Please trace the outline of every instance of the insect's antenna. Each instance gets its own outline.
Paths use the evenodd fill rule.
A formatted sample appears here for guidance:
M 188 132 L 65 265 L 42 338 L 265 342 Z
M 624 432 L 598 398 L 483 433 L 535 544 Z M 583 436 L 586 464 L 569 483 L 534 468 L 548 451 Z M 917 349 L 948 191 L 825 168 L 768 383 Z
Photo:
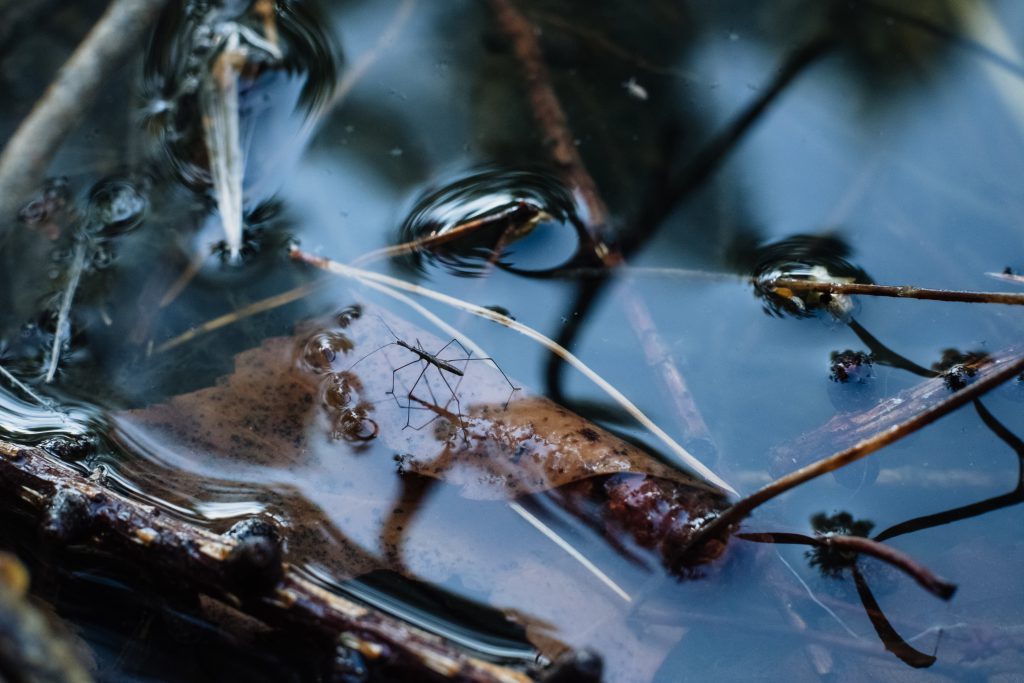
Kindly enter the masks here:
M 385 348 L 394 344 L 394 342 L 390 342 L 373 350 L 361 357 L 350 365 L 346 370 L 350 370 L 358 364 L 370 356 L 380 351 Z
M 396 341 L 400 339 L 396 333 L 390 328 L 384 320 L 379 314 L 375 314 L 375 315 L 381 323 Z

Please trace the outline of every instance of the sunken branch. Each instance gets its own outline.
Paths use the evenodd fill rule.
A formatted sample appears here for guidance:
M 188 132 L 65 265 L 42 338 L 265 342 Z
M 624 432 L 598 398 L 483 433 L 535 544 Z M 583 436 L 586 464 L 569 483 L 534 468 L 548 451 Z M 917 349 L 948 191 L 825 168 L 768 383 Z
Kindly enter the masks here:
M 524 672 L 486 662 L 470 656 L 441 639 L 390 616 L 333 594 L 304 578 L 282 561 L 279 540 L 262 525 L 242 522 L 234 531 L 220 536 L 113 491 L 41 449 L 0 441 L 0 495 L 9 504 L 19 502 L 39 519 L 45 536 L 64 545 L 82 542 L 143 566 L 150 574 L 213 597 L 272 626 L 297 629 L 323 639 L 325 645 L 340 645 L 359 651 L 376 671 L 413 675 L 418 680 L 460 681 L 466 683 L 528 683 L 536 679 Z

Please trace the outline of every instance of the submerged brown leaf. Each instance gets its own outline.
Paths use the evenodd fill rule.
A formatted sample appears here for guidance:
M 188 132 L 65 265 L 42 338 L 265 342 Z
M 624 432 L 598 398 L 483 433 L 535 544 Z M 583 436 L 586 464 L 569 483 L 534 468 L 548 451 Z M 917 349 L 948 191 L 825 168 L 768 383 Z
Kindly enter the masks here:
M 214 385 L 153 406 L 111 415 L 116 435 L 132 458 L 120 465 L 130 478 L 166 499 L 186 504 L 197 499 L 230 500 L 236 490 L 284 523 L 288 561 L 327 572 L 337 582 L 382 568 L 443 586 L 451 580 L 465 596 L 487 602 L 527 628 L 530 640 L 551 658 L 567 649 L 593 648 L 602 653 L 610 680 L 647 680 L 675 639 L 651 642 L 628 621 L 630 597 L 615 581 L 624 580 L 639 588 L 658 564 L 658 549 L 691 520 L 721 508 L 727 499 L 718 489 L 666 465 L 650 455 L 550 401 L 515 389 L 490 360 L 455 361 L 468 355 L 441 340 L 385 312 L 364 306 L 304 326 L 291 338 L 273 338 L 236 356 L 234 372 Z M 589 546 L 598 567 L 527 524 L 530 514 L 511 499 L 524 499 L 553 515 L 585 514 L 564 501 L 579 500 L 604 519 L 593 525 L 603 537 L 623 536 L 625 545 L 656 549 L 651 562 L 619 557 L 615 548 Z M 399 339 L 448 361 L 463 374 L 449 372 L 394 342 Z M 529 494 L 560 490 L 549 502 L 564 499 L 562 513 Z M 629 527 L 642 518 L 642 535 Z M 663 491 L 664 506 L 650 498 Z
M 420 473 L 459 486 L 466 497 L 481 500 L 508 499 L 555 488 L 593 476 L 623 473 L 642 473 L 711 491 L 716 489 L 671 467 L 577 415 L 544 398 L 513 389 L 494 363 L 484 360 L 450 361 L 465 373 L 460 377 L 419 358 L 415 353 L 394 343 L 398 339 L 435 353 L 447 343 L 377 309 L 352 309 L 302 330 L 295 337 L 268 339 L 259 347 L 237 354 L 234 373 L 214 386 L 174 398 L 163 404 L 117 414 L 113 418 L 120 433 L 129 442 L 167 445 L 245 465 L 292 467 L 308 461 L 326 444 L 339 456 L 359 454 L 377 439 L 396 454 L 399 471 Z M 438 357 L 450 360 L 469 356 L 452 343 Z

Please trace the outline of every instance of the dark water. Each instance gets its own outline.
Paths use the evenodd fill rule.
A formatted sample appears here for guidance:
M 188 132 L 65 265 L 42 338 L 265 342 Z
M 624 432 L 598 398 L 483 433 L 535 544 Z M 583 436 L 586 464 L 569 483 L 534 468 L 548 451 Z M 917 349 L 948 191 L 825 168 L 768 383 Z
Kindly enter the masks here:
M 910 579 L 870 559 L 860 564 L 881 608 L 896 630 L 935 663 L 921 670 L 885 651 L 847 573 L 826 577 L 808 562 L 802 547 L 734 543 L 727 560 L 700 580 L 676 582 L 653 557 L 635 562 L 544 494 L 507 502 L 468 500 L 455 486 L 433 485 L 419 499 L 404 553 L 420 583 L 398 578 L 392 564 L 369 565 L 355 582 L 336 560 L 348 543 L 376 554 L 382 525 L 394 501 L 408 500 L 401 479 L 394 476 L 393 448 L 371 441 L 361 454 L 340 459 L 327 447 L 302 464 L 223 462 L 188 458 L 174 442 L 128 450 L 114 445 L 110 416 L 213 385 L 231 372 L 236 354 L 358 300 L 430 329 L 430 324 L 404 304 L 292 263 L 287 244 L 346 262 L 407 239 L 446 230 L 446 222 L 482 219 L 489 227 L 469 241 L 396 257 L 366 260 L 365 266 L 487 307 L 495 307 L 566 345 L 654 421 L 743 493 L 771 480 L 774 453 L 842 411 L 860 409 L 924 381 L 907 367 L 929 370 L 946 351 L 997 353 L 1020 342 L 1021 312 L 1009 307 L 870 298 L 850 302 L 839 317 L 754 296 L 749 277 L 776 268 L 801 277 L 817 266 L 862 281 L 974 290 L 1014 289 L 985 274 L 1024 269 L 1019 182 L 1024 170 L 1024 15 L 1017 2 L 520 3 L 538 34 L 577 147 L 611 215 L 606 227 L 629 261 L 621 274 L 599 281 L 583 256 L 580 230 L 588 216 L 551 164 L 508 42 L 483 2 L 414 2 L 406 24 L 385 48 L 374 50 L 403 3 L 339 2 L 283 19 L 285 60 L 256 55 L 257 65 L 242 76 L 239 111 L 250 160 L 244 181 L 248 230 L 240 264 L 209 244 L 223 238 L 197 124 L 197 85 L 175 85 L 193 75 L 176 55 L 163 81 L 141 50 L 101 94 L 50 169 L 67 183 L 42 195 L 5 242 L 0 321 L 2 365 L 46 403 L 5 381 L 0 392 L 0 436 L 35 443 L 59 434 L 90 434 L 100 446 L 87 465 L 106 467 L 123 485 L 219 531 L 247 515 L 273 515 L 285 527 L 316 528 L 323 554 L 295 558 L 324 583 L 452 637 L 481 655 L 512 662 L 531 659 L 523 626 L 502 621 L 503 609 L 521 622 L 550 622 L 552 638 L 597 649 L 606 659 L 610 680 L 1010 680 L 1022 667 L 1024 584 L 1016 570 L 1024 559 L 1017 506 L 892 538 L 889 543 L 960 586 L 947 604 L 922 591 Z M 969 406 L 874 456 L 848 473 L 822 477 L 758 510 L 744 529 L 812 533 L 811 516 L 847 511 L 877 532 L 906 520 L 988 499 L 1015 490 L 1020 456 Z M 553 366 L 547 350 L 497 325 L 423 299 L 422 304 L 485 349 L 516 383 L 547 395 L 671 462 L 671 452 L 574 369 Z M 90 18 L 87 8 L 40 20 L 38 35 L 4 49 L 0 75 L 13 90 L 0 124 L 12 131 Z M 167 673 L 156 648 L 138 634 L 139 612 L 165 614 L 122 593 L 126 618 L 120 627 L 83 618 L 85 610 L 72 600 L 64 609 L 96 650 L 104 680 L 196 678 L 196 670 Z M 684 419 L 664 381 L 664 370 L 646 357 L 633 313 L 641 300 L 667 353 L 683 374 L 701 420 Z M 323 277 L 325 284 L 299 300 L 162 350 L 182 332 L 257 301 Z M 63 290 L 81 253 L 82 273 L 55 382 L 45 383 Z M 1007 431 L 1022 434 L 1021 386 L 1004 386 L 982 401 Z M 838 386 L 829 376 L 833 351 L 876 351 L 872 369 Z M 733 140 L 727 134 L 782 73 L 793 76 L 751 125 Z M 629 601 L 528 522 L 541 519 L 596 565 Z M 376 56 L 336 109 L 324 114 L 325 92 Z M 79 570 L 73 593 L 116 592 L 102 571 Z M 868 349 L 861 330 L 909 361 L 898 368 L 877 359 L 877 349 Z M 199 274 L 173 298 L 174 283 L 193 261 Z M 492 260 L 505 227 L 527 225 Z M 179 56 L 178 33 L 153 47 Z M 277 664 L 299 676 L 308 674 L 283 653 Z M 35 54 L 39 75 L 22 72 Z M 320 515 L 299 522 L 303 505 Z

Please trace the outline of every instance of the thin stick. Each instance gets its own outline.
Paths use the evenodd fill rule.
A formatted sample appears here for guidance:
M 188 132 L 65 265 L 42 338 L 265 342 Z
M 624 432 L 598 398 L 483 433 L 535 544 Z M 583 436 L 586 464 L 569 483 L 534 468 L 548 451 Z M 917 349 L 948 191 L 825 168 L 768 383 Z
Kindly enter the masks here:
M 1018 285 L 1024 285 L 1024 276 L 1018 274 L 1002 272 L 1004 273 L 990 272 L 986 272 L 985 275 L 1006 282 L 1012 283 Z
M 491 226 L 497 222 L 512 217 L 514 212 L 522 212 L 529 215 L 523 223 L 527 224 L 551 220 L 551 215 L 525 202 L 520 202 L 510 209 L 502 211 L 495 215 L 487 215 L 461 223 L 441 233 L 430 235 L 395 245 L 373 250 L 362 255 L 351 262 L 352 266 L 360 266 L 386 258 L 392 258 L 420 251 L 426 248 L 442 245 Z M 495 253 L 500 253 L 500 249 L 495 248 Z
M 293 248 L 291 254 L 293 259 L 304 262 L 332 273 L 367 284 L 382 284 L 423 296 L 503 325 L 539 343 L 587 377 L 617 402 L 635 419 L 665 444 L 684 464 L 709 481 L 729 493 L 735 494 L 736 490 L 670 437 L 625 396 L 570 352 L 546 336 L 533 329 L 497 312 L 433 290 L 389 276 L 359 269 Z
M 243 238 L 243 180 L 247 154 L 242 150 L 239 116 L 239 80 L 248 56 L 248 48 L 242 45 L 237 31 L 231 31 L 222 52 L 218 55 L 202 85 L 199 97 L 203 135 L 209 160 L 211 180 L 231 259 L 239 259 Z
M 158 308 L 165 308 L 175 301 L 178 296 L 184 291 L 201 270 L 206 260 L 210 255 L 209 251 L 205 249 L 200 249 L 196 253 L 186 267 L 161 298 L 158 304 Z
M 899 569 L 912 578 L 927 591 L 944 600 L 949 600 L 957 589 L 956 585 L 937 576 L 926 567 L 907 555 L 879 541 L 863 537 L 835 534 L 812 536 L 789 533 L 772 533 L 738 533 L 736 537 L 747 541 L 787 544 L 807 545 L 825 548 L 832 548 L 853 553 L 872 556 Z
M 513 50 L 525 73 L 531 109 L 537 122 L 543 133 L 550 154 L 570 185 L 579 192 L 587 211 L 586 219 L 597 254 L 604 260 L 610 252 L 603 239 L 603 231 L 607 224 L 608 209 L 600 196 L 595 182 L 586 169 L 568 125 L 567 117 L 551 84 L 551 79 L 538 43 L 533 25 L 522 15 L 510 0 L 490 0 L 491 7 L 502 30 L 512 43 Z
M 46 383 L 52 383 L 58 368 L 61 349 L 67 331 L 72 303 L 84 268 L 87 249 L 85 239 L 77 241 L 71 267 L 71 276 L 64 293 L 58 316 L 50 358 L 49 367 L 45 379 Z
M 509 503 L 510 508 L 537 530 L 575 560 L 620 598 L 628 603 L 632 603 L 632 598 L 627 592 L 583 554 L 534 515 L 517 503 Z
M 1012 305 L 1024 305 L 1024 294 L 992 292 L 965 291 L 923 288 L 912 286 L 894 286 L 859 283 L 826 282 L 787 278 L 773 279 L 767 286 L 771 289 L 786 289 L 796 292 L 811 292 L 838 295 L 856 295 L 877 296 L 937 301 L 971 303 L 990 303 Z
M 0 376 L 4 377 L 10 384 L 21 391 L 39 404 L 44 407 L 48 407 L 47 402 L 39 396 L 29 387 L 22 382 L 0 364 Z
M 817 462 L 801 468 L 770 483 L 754 493 L 739 501 L 694 534 L 690 542 L 675 555 L 674 560 L 685 563 L 691 552 L 710 539 L 724 537 L 730 529 L 747 517 L 755 508 L 799 485 L 858 460 L 927 426 L 1024 371 L 1024 357 L 1018 357 L 1012 360 L 1003 360 L 1003 368 L 953 394 L 943 401 L 921 412 L 902 423 L 883 430 L 853 445 Z
M 107 74 L 122 63 L 127 52 L 137 44 L 163 4 L 165 0 L 114 0 L 105 13 L 57 74 L 56 78 L 11 138 L 0 157 L 0 217 L 6 218 L 12 215 L 21 203 L 39 184 L 51 159 L 65 137 L 80 121 L 82 112 L 91 104 Z
M 532 23 L 520 13 L 512 0 L 491 0 L 491 5 L 499 25 L 512 44 L 516 56 L 525 74 L 533 114 L 549 145 L 550 156 L 561 171 L 568 185 L 578 193 L 585 207 L 584 221 L 594 254 L 608 269 L 624 265 L 623 253 L 605 244 L 604 234 L 609 222 L 609 211 L 577 148 L 567 118 L 552 84 Z M 626 313 L 649 366 L 658 369 L 657 375 L 664 385 L 684 434 L 692 444 L 698 444 L 713 454 L 715 450 L 714 442 L 686 382 L 666 344 L 662 342 L 648 304 L 630 285 L 623 290 Z
M 301 286 L 280 294 L 258 301 L 208 321 L 203 324 L 165 342 L 156 347 L 155 352 L 162 353 L 177 347 L 202 335 L 232 324 L 246 318 L 293 302 L 308 296 L 320 286 L 320 281 Z

